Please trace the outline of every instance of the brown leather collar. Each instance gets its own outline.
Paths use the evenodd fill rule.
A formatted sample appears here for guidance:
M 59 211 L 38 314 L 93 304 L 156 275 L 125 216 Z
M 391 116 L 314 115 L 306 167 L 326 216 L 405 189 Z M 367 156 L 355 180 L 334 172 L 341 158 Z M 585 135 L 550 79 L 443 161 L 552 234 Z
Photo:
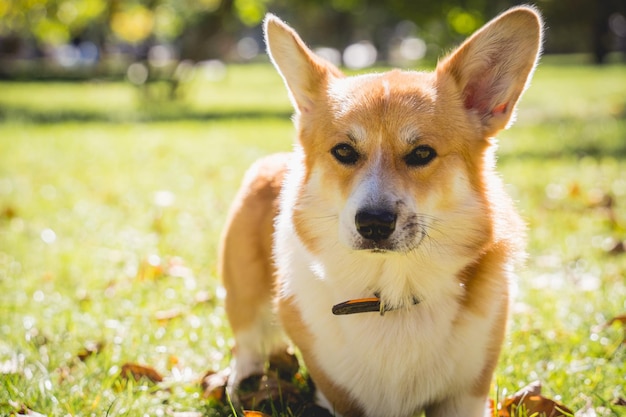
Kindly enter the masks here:
M 349 300 L 332 306 L 332 313 L 335 315 L 344 315 L 369 312 L 378 312 L 382 317 L 386 312 L 398 309 L 398 307 L 386 306 L 379 296 L 372 297 Z M 413 300 L 413 305 L 419 304 L 420 301 L 414 297 Z

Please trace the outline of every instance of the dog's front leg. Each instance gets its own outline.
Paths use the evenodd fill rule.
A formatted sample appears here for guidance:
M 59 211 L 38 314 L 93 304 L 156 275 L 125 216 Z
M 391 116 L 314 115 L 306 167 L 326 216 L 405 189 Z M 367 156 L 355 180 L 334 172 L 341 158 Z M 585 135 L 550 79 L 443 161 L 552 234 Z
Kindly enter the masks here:
M 229 394 L 234 397 L 241 382 L 248 377 L 254 375 L 260 375 L 264 373 L 266 363 L 272 353 L 279 352 L 283 352 L 287 350 L 287 346 L 283 339 L 283 334 L 282 329 L 278 325 L 269 305 L 268 305 L 253 324 L 247 329 L 239 331 L 235 333 L 235 347 L 233 353 L 233 359 L 231 363 L 231 372 L 228 383 L 229 390 Z
M 229 394 L 233 397 L 241 381 L 254 374 L 263 374 L 268 355 L 286 348 L 282 331 L 275 316 L 273 299 L 275 294 L 275 270 L 272 259 L 272 253 L 274 222 L 278 209 L 278 197 L 289 154 L 276 154 L 264 158 L 256 162 L 248 171 L 230 210 L 220 244 L 219 271 L 226 293 L 225 301 L 226 313 L 232 329 L 235 341 L 231 371 L 228 383 Z

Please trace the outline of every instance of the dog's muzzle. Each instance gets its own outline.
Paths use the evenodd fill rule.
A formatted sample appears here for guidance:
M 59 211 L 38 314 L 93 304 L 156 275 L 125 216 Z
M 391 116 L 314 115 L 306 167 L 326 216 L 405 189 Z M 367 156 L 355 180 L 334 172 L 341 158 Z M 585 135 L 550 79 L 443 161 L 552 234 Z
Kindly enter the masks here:
M 396 213 L 386 210 L 367 209 L 357 212 L 355 218 L 355 223 L 358 233 L 364 238 L 371 241 L 378 242 L 388 239 L 395 230 L 397 217 Z

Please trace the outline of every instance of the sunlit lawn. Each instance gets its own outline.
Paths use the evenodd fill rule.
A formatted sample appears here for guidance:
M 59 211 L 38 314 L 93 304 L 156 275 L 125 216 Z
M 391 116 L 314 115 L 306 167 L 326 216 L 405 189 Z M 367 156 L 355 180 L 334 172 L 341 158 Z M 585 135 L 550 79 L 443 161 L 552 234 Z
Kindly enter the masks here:
M 226 211 L 246 167 L 258 156 L 290 148 L 293 134 L 289 104 L 279 77 L 266 65 L 230 67 L 221 81 L 207 81 L 200 75 L 182 90 L 184 99 L 175 103 L 141 99 L 136 89 L 123 83 L 0 83 L 0 415 L 32 411 L 54 416 L 77 415 L 170 415 L 186 411 L 217 415 L 220 411 L 203 399 L 198 380 L 206 370 L 226 367 L 232 342 L 217 288 L 216 248 Z M 623 321 L 605 327 L 609 320 L 626 312 L 626 255 L 618 243 L 626 240 L 626 67 L 560 66 L 548 57 L 522 102 L 515 127 L 500 135 L 499 167 L 529 225 L 529 256 L 526 268 L 520 272 L 509 335 L 496 377 L 493 398 L 507 396 L 530 381 L 541 380 L 546 395 L 588 415 L 626 415 L 626 408 L 611 403 L 626 396 Z M 121 367 L 126 362 L 151 366 L 166 378 L 159 384 L 129 382 L 119 376 Z

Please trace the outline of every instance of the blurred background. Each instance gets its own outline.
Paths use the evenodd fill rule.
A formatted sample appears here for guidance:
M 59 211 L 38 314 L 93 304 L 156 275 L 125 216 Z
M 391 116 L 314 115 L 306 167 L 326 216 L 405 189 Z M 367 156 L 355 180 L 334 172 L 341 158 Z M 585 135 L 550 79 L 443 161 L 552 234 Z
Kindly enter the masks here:
M 520 2 L 511 0 L 392 0 L 386 1 L 366 0 L 94 0 L 1 0 L 0 5 L 0 79 L 52 79 L 125 78 L 138 85 L 154 79 L 170 81 L 174 96 L 177 83 L 184 80 L 193 68 L 204 68 L 218 73 L 223 63 L 256 61 L 265 57 L 260 23 L 268 10 L 277 14 L 299 30 L 305 40 L 321 54 L 335 63 L 358 69 L 381 63 L 399 66 L 414 66 L 421 60 L 431 62 L 501 11 Z M 622 0 L 537 0 L 536 4 L 545 15 L 548 29 L 545 46 L 546 54 L 585 54 L 587 61 L 600 64 L 626 58 L 626 2 Z
M 265 12 L 273 12 L 296 28 L 308 45 L 352 74 L 370 67 L 432 68 L 440 57 L 495 15 L 520 2 L 503 0 L 0 0 L 0 415 L 62 416 L 75 415 L 202 417 L 233 415 L 227 405 L 221 413 L 201 395 L 200 374 L 227 367 L 232 339 L 225 315 L 217 268 L 218 241 L 230 205 L 247 167 L 262 155 L 291 149 L 294 128 L 289 118 L 293 111 L 281 79 L 265 56 L 261 25 Z M 546 19 L 545 53 L 520 106 L 515 127 L 499 134 L 498 163 L 500 172 L 529 227 L 528 262 L 514 288 L 513 320 L 491 398 L 504 398 L 535 380 L 543 381 L 546 394 L 576 411 L 576 417 L 625 416 L 626 315 L 626 0 L 533 0 Z M 122 370 L 126 364 L 148 364 L 164 376 L 165 384 L 125 383 Z

